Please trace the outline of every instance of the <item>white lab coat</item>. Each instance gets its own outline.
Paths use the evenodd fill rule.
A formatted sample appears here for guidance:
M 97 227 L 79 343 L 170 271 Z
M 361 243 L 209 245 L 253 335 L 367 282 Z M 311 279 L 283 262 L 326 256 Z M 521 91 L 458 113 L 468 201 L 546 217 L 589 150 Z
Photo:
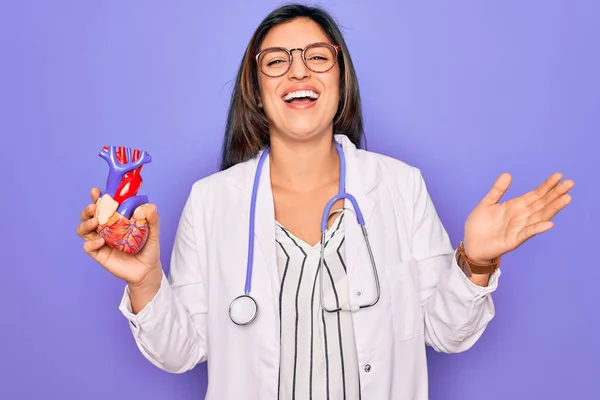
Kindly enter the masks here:
M 172 253 L 169 278 L 163 276 L 162 286 L 153 301 L 137 315 L 133 315 L 126 288 L 120 307 L 130 324 L 136 343 L 145 357 L 159 368 L 174 373 L 182 373 L 191 369 L 199 362 L 208 361 L 209 384 L 206 398 L 212 400 L 277 400 L 279 349 L 278 302 L 279 280 L 276 263 L 274 210 L 270 186 L 268 158 L 263 168 L 257 203 L 252 293 L 259 305 L 259 314 L 253 325 L 242 327 L 232 324 L 227 310 L 233 298 L 243 293 L 246 273 L 250 199 L 257 162 L 256 158 L 197 181 L 193 186 L 182 213 Z M 363 399 L 428 399 L 428 383 L 425 344 L 445 353 L 461 352 L 471 348 L 495 314 L 490 293 L 496 289 L 500 270 L 493 275 L 487 287 L 479 287 L 470 282 L 456 264 L 453 248 L 435 210 L 419 170 L 400 161 L 378 154 L 358 149 L 344 136 L 335 135 L 335 139 L 343 145 L 347 166 L 347 191 L 355 196 L 364 216 L 380 279 L 381 295 L 378 305 L 353 314 Z M 347 271 L 349 279 L 349 291 L 358 305 L 374 298 L 376 288 L 366 247 L 363 243 L 361 229 L 354 218 L 346 218 Z

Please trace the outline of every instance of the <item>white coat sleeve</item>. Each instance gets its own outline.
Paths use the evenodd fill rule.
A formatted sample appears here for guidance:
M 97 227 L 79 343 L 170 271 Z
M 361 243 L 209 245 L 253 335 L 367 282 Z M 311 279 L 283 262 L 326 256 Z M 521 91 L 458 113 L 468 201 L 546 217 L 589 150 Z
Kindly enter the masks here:
M 194 213 L 192 195 L 189 196 L 182 212 L 176 233 L 171 258 L 169 279 L 164 273 L 159 291 L 149 304 L 136 315 L 132 313 L 128 289 L 126 288 L 119 307 L 124 316 L 130 321 L 129 325 L 138 348 L 149 361 L 159 368 L 172 373 L 182 373 L 192 369 L 199 363 L 206 360 L 207 320 L 207 307 L 205 283 L 202 274 L 200 255 L 204 254 L 204 240 L 197 240 L 194 223 L 200 219 Z
M 496 290 L 500 273 L 499 269 L 490 277 L 489 284 L 485 287 L 479 286 L 470 281 L 457 264 L 454 250 L 447 233 L 440 220 L 421 174 L 419 170 L 415 178 L 413 234 L 413 257 L 415 258 L 418 271 L 421 303 L 423 308 L 426 343 L 439 352 L 456 353 L 467 350 L 473 346 L 494 316 L 495 312 L 491 293 Z

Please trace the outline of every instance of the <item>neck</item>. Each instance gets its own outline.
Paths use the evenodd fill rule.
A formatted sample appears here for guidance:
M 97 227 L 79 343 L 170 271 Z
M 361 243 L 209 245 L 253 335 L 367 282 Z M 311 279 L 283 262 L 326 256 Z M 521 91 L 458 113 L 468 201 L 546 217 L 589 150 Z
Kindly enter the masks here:
M 317 139 L 304 142 L 289 142 L 277 137 L 271 137 L 270 166 L 272 186 L 297 192 L 308 191 L 339 181 L 339 157 L 332 138 L 329 134 Z

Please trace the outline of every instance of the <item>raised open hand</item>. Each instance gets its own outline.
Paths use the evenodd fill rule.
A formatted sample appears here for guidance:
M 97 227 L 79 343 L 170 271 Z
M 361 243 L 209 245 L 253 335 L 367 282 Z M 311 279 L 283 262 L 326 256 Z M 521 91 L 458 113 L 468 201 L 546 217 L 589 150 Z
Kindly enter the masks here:
M 553 225 L 552 218 L 571 202 L 571 196 L 567 193 L 574 187 L 574 182 L 570 180 L 561 181 L 563 175 L 559 173 L 553 174 L 536 189 L 517 197 L 501 203 L 499 202 L 511 183 L 512 177 L 506 172 L 498 178 L 488 193 L 469 215 L 465 224 L 465 232 L 464 245 L 467 256 L 475 262 L 485 264 L 493 259 L 513 250 L 530 238 L 551 229 Z

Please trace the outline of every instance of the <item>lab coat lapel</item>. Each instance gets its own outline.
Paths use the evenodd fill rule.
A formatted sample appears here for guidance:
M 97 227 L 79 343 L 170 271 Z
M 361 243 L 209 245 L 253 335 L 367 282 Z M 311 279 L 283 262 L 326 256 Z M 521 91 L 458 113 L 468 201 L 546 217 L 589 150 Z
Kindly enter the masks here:
M 336 136 L 336 140 L 342 143 L 346 162 L 346 191 L 355 197 L 356 201 L 365 221 L 368 232 L 375 204 L 375 202 L 368 194 L 375 184 L 377 174 L 375 168 L 370 168 L 365 165 L 366 160 L 360 158 L 359 152 L 353 144 L 344 136 Z M 363 271 L 371 272 L 370 265 L 371 265 L 367 247 L 364 240 L 361 227 L 358 223 L 356 216 L 351 212 L 347 212 L 347 217 L 345 221 L 346 243 L 346 258 L 347 274 L 351 280 L 356 280 L 360 278 L 354 272 L 362 274 Z M 350 201 L 346 200 L 346 207 L 352 208 Z M 365 276 L 368 281 L 373 279 Z

